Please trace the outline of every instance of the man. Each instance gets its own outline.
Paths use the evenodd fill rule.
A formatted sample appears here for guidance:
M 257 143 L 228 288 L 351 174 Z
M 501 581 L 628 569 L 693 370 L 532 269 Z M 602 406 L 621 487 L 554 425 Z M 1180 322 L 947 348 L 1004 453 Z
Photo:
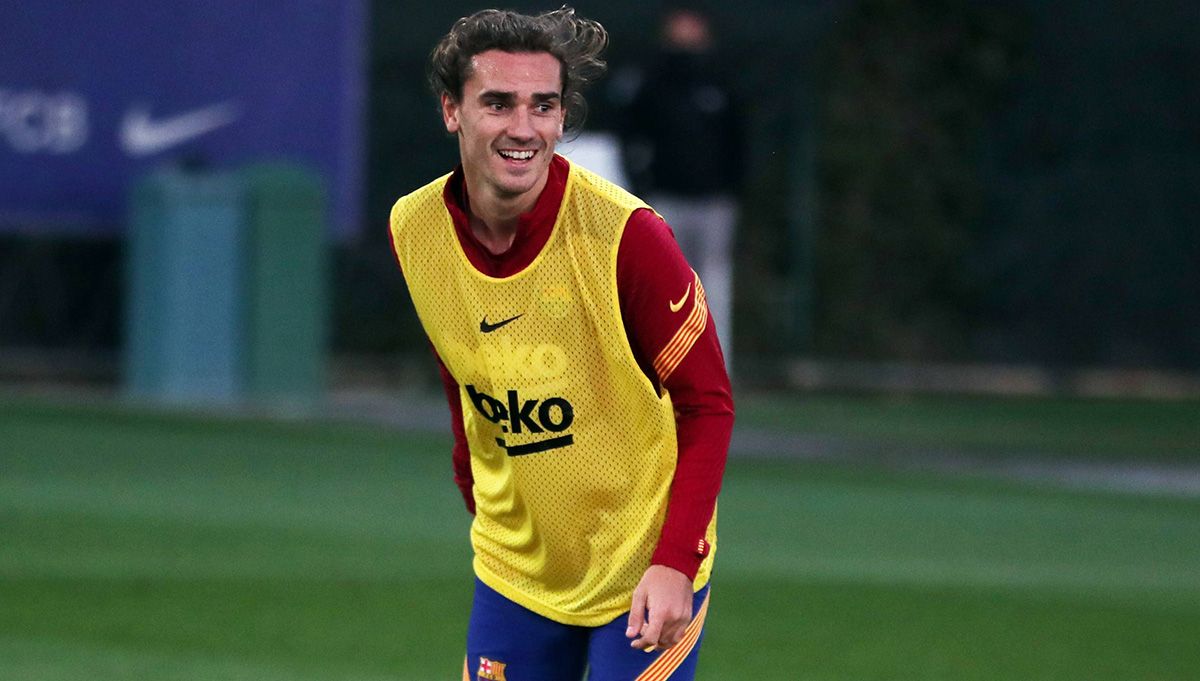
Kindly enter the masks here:
M 600 55 L 608 40 L 603 27 L 565 8 L 536 16 L 489 9 L 459 20 L 432 52 L 430 79 L 448 132 L 457 138 L 462 163 L 455 171 L 400 199 L 391 212 L 392 244 L 423 326 L 437 355 L 452 416 L 455 479 L 474 518 L 471 529 L 476 585 L 468 632 L 464 678 L 515 681 L 579 681 L 586 671 L 592 681 L 693 678 L 703 628 L 715 539 L 715 506 L 733 422 L 729 382 L 699 279 L 686 263 L 666 224 L 640 200 L 553 152 L 564 131 L 579 127 L 583 111 L 582 87 L 604 70 Z
M 732 365 L 733 249 L 740 187 L 743 177 L 741 120 L 734 91 L 723 78 L 708 16 L 698 9 L 679 6 L 665 12 L 662 27 L 662 47 L 654 62 L 640 75 L 630 74 L 620 98 L 625 104 L 620 127 L 624 165 L 637 190 L 670 222 L 684 253 L 704 280 L 727 365 Z

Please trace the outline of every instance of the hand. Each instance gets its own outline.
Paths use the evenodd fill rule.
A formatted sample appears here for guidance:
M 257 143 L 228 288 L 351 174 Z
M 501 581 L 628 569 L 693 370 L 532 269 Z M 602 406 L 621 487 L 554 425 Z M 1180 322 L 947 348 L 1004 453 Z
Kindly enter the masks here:
M 625 636 L 634 639 L 630 646 L 650 653 L 659 648 L 669 648 L 680 641 L 692 617 L 693 587 L 692 579 L 672 568 L 660 565 L 650 565 L 634 592 Z

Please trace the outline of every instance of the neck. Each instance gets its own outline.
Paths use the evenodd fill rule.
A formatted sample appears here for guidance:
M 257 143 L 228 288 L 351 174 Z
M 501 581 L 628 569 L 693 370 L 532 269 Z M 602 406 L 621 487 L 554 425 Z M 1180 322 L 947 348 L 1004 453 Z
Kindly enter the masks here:
M 489 223 L 479 216 L 472 212 L 469 216 L 469 225 L 472 233 L 482 246 L 493 255 L 499 255 L 508 251 L 515 239 L 518 224 L 515 219 L 510 222 L 506 222 L 498 226 L 492 226 L 497 223 Z
M 543 177 L 531 190 L 520 194 L 508 195 L 501 194 L 488 186 L 478 186 L 468 174 L 465 179 L 469 202 L 468 210 L 471 229 L 476 238 L 493 254 L 503 253 L 511 247 L 519 225 L 519 217 L 533 209 L 545 186 L 547 178 Z

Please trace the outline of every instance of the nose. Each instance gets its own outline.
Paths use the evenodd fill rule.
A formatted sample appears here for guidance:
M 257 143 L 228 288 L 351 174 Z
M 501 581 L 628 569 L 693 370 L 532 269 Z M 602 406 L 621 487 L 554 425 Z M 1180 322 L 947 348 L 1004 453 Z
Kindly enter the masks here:
M 535 135 L 533 126 L 531 113 L 527 107 L 518 106 L 513 109 L 513 113 L 510 118 L 507 133 L 509 137 L 517 141 L 527 141 L 532 139 Z

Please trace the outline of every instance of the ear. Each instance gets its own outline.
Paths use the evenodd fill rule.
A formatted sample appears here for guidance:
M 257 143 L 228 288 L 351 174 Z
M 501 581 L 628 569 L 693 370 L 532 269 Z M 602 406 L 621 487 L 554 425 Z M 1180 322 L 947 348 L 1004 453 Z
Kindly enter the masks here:
M 441 96 L 441 107 L 445 126 L 448 132 L 452 134 L 457 134 L 461 127 L 459 119 L 460 107 L 458 103 L 451 97 L 449 93 L 443 92 Z

